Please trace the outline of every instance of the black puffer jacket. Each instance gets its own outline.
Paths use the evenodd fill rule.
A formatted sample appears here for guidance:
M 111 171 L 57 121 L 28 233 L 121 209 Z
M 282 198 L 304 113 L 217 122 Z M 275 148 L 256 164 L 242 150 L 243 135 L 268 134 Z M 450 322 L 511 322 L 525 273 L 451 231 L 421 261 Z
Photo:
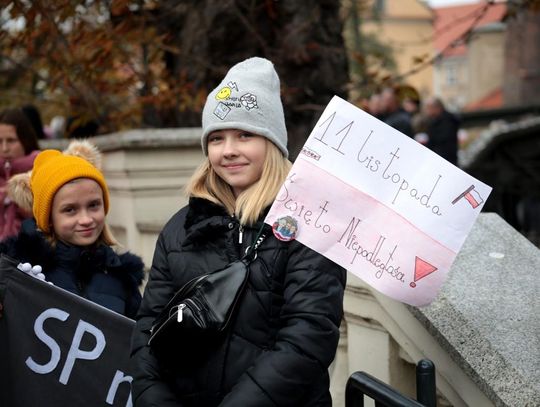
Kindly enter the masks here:
M 141 258 L 130 253 L 126 253 L 119 255 L 108 246 L 104 245 L 94 248 L 84 248 L 67 245 L 59 241 L 54 249 L 44 238 L 33 219 L 24 220 L 18 236 L 7 239 L 0 244 L 0 252 L 9 256 L 23 263 L 27 262 L 33 265 L 40 265 L 47 280 L 64 289 L 130 318 L 134 318 L 141 301 L 141 295 L 139 290 L 144 274 L 144 266 Z
M 253 242 L 262 223 L 243 229 L 243 244 L 239 244 L 239 225 L 236 219 L 227 215 L 221 207 L 201 199 L 191 199 L 189 206 L 182 209 L 168 222 L 158 239 L 149 281 L 146 288 L 134 331 L 132 353 L 134 379 L 132 388 L 135 406 L 317 406 L 330 406 L 328 367 L 334 357 L 339 337 L 339 327 L 343 311 L 342 302 L 346 276 L 344 269 L 298 242 L 283 242 L 276 239 L 268 225 L 264 226 L 265 239 L 258 251 L 258 258 L 252 264 L 247 288 L 237 309 L 231 330 L 215 349 L 181 349 L 184 357 L 174 361 L 158 359 L 147 345 L 149 330 L 156 316 L 178 288 L 194 277 L 218 269 L 239 258 L 247 246 Z M 185 361 L 193 354 L 203 354 L 194 364 Z
M 457 166 L 458 158 L 458 133 L 460 125 L 460 121 L 458 117 L 451 113 L 443 109 L 443 112 L 429 123 L 427 131 L 429 138 L 429 140 L 426 146 L 433 151 L 451 163 Z
M 411 123 L 411 118 L 409 114 L 401 108 L 391 113 L 384 118 L 384 122 L 397 130 L 410 137 L 414 136 L 413 135 L 413 131 Z

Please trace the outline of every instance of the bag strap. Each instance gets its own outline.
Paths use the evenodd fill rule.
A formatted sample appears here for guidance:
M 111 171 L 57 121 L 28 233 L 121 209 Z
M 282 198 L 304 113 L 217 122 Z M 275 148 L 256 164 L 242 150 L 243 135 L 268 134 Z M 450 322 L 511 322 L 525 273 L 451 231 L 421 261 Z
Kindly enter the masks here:
M 257 250 L 260 246 L 266 237 L 266 235 L 262 233 L 265 224 L 263 223 L 251 245 L 247 247 L 244 255 L 242 258 L 243 262 L 244 261 L 248 264 L 253 261 L 257 258 Z

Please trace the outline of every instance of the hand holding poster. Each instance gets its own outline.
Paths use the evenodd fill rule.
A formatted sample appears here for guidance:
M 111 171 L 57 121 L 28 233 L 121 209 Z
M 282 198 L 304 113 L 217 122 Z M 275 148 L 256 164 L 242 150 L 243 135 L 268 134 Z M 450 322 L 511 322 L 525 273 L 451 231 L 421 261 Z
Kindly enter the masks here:
M 340 98 L 334 97 L 323 113 L 301 151 L 265 220 L 283 235 L 294 233 L 296 239 L 344 267 L 381 292 L 397 300 L 416 306 L 426 305 L 434 299 L 464 241 L 490 192 L 491 188 L 462 171 L 420 144 Z

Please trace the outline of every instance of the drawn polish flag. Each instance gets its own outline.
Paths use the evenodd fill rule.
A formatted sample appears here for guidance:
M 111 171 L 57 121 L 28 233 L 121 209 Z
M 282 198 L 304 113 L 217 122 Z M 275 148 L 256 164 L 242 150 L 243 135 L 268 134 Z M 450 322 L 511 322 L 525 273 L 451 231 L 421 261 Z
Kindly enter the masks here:
M 483 199 L 477 191 L 473 189 L 468 193 L 464 196 L 465 198 L 471 205 L 474 208 L 478 207 L 479 205 L 483 203 Z
M 415 255 L 415 263 L 414 282 L 411 282 L 410 285 L 412 288 L 416 287 L 416 282 L 421 279 L 430 274 L 436 271 L 438 268 L 426 261 Z
M 469 203 L 472 207 L 473 209 L 476 208 L 484 202 L 483 198 L 480 195 L 474 188 L 474 185 L 472 185 L 468 188 L 451 202 L 454 204 L 460 200 L 461 198 L 465 198 Z

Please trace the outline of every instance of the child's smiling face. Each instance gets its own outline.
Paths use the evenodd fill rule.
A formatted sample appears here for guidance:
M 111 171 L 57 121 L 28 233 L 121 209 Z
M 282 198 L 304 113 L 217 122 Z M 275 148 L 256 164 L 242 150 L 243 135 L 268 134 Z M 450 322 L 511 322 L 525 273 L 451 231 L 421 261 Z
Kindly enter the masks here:
M 235 197 L 251 186 L 260 179 L 266 158 L 267 140 L 263 137 L 240 130 L 234 129 L 227 129 L 213 132 L 209 135 L 207 147 L 208 151 L 208 158 L 212 167 L 219 177 L 225 181 L 232 189 Z
M 88 246 L 94 244 L 101 235 L 105 222 L 105 213 L 103 197 L 103 193 L 98 183 L 91 179 L 85 178 L 81 178 L 69 182 L 63 185 L 57 192 L 54 197 L 51 210 L 51 216 L 52 228 L 57 238 L 65 243 L 80 246 Z

